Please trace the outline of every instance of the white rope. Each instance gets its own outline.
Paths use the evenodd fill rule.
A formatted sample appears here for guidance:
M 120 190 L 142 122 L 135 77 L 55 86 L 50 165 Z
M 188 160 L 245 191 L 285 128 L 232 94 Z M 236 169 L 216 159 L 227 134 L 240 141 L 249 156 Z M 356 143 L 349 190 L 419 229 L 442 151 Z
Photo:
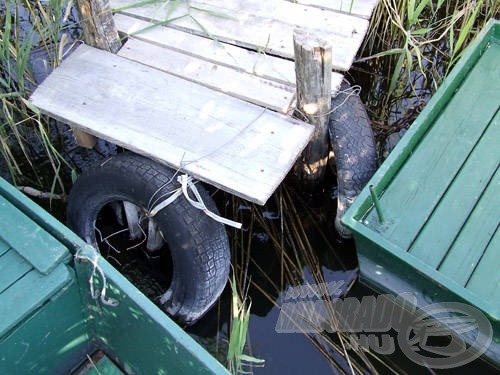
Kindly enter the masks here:
M 157 205 L 149 212 L 148 217 L 153 217 L 161 210 L 166 207 L 178 198 L 179 196 L 184 195 L 189 203 L 196 208 L 203 211 L 208 216 L 218 222 L 241 230 L 242 224 L 222 217 L 210 211 L 206 206 L 191 176 L 185 174 L 178 176 L 177 180 L 182 186 L 173 191 L 171 196 Z M 189 196 L 188 189 L 194 194 L 196 201 Z
M 90 262 L 93 266 L 92 272 L 88 281 L 89 283 L 90 293 L 92 298 L 96 299 L 100 297 L 102 303 L 109 306 L 115 307 L 119 305 L 118 299 L 110 298 L 106 299 L 107 284 L 106 277 L 101 267 L 98 265 L 99 255 L 97 252 L 94 252 L 94 257 L 93 259 L 86 255 L 81 255 L 81 251 L 79 249 L 74 256 L 75 260 L 81 260 Z M 97 270 L 102 280 L 103 285 L 100 293 L 96 293 L 94 286 L 94 277 L 96 274 Z
M 173 191 L 171 196 L 162 202 L 156 205 L 155 207 L 150 210 L 147 216 L 149 217 L 153 217 L 160 211 L 164 208 L 171 204 L 174 201 L 180 196 L 182 195 L 182 190 L 183 189 L 179 188 Z

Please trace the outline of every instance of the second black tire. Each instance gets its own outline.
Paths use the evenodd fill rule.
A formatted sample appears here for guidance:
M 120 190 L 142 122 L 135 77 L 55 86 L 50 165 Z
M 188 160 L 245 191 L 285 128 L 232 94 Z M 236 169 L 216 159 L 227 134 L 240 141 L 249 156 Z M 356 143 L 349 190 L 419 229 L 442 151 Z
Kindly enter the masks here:
M 331 145 L 334 153 L 336 166 L 338 187 L 337 210 L 335 221 L 335 227 L 340 236 L 344 238 L 351 238 L 351 232 L 341 224 L 341 218 L 377 169 L 377 154 L 375 141 L 369 118 L 361 98 L 348 85 L 343 83 L 338 93 L 332 100 L 332 112 L 329 119 L 329 132 Z

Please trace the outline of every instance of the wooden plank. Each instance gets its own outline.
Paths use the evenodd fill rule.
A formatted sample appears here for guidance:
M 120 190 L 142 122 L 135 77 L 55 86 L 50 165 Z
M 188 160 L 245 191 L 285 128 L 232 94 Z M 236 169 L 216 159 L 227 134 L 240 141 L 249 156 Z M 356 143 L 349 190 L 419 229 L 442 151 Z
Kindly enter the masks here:
M 262 78 L 197 58 L 135 39 L 129 39 L 120 51 L 118 55 L 161 70 L 166 72 L 238 98 L 273 110 L 282 113 L 286 113 L 290 110 L 294 97 L 294 90 L 292 86 L 279 83 Z
M 116 26 L 121 33 L 143 41 L 149 42 L 201 59 L 206 60 L 215 64 L 225 66 L 280 83 L 295 87 L 295 66 L 293 61 L 269 55 L 262 52 L 257 52 L 201 36 L 161 26 L 139 19 L 120 14 L 116 14 L 114 18 Z M 343 74 L 332 72 L 332 94 L 337 91 L 343 79 Z
M 128 36 L 132 36 L 137 39 L 149 42 L 218 64 L 223 65 L 281 83 L 291 85 L 295 84 L 294 64 L 292 61 L 249 50 L 209 38 L 162 26 L 156 25 L 150 22 L 121 14 L 115 14 L 114 19 L 119 32 Z
M 29 272 L 3 292 L 0 296 L 0 327 L 0 337 L 13 328 L 20 322 L 55 294 L 71 280 L 71 275 L 65 265 L 61 264 L 48 275 L 43 275 L 35 270 Z
M 30 270 L 32 269 L 32 266 L 29 264 L 12 249 L 1 256 L 0 257 L 0 294 L 16 281 L 19 279 Z
M 333 29 L 335 33 L 350 38 L 352 37 L 353 30 L 367 23 L 365 20 L 361 20 L 357 17 L 336 12 L 325 9 L 319 9 L 283 0 L 264 1 L 260 0 L 190 0 L 191 5 L 200 9 L 214 13 L 224 17 L 235 17 L 239 20 L 245 20 L 249 15 L 254 15 L 267 20 L 279 20 L 286 24 L 308 29 L 324 30 Z
M 500 67 L 498 63 L 500 49 L 488 49 L 471 73 L 465 78 L 459 90 L 444 109 L 439 117 L 403 167 L 394 178 L 379 200 L 387 222 L 380 225 L 374 209 L 369 213 L 365 221 L 369 226 L 378 231 L 392 243 L 402 249 L 407 250 L 427 220 L 453 180 L 471 151 L 498 109 L 499 86 L 491 83 L 497 82 L 500 75 Z
M 121 42 L 117 31 L 114 25 L 113 16 L 108 0 L 76 0 L 76 7 L 83 32 L 83 36 L 86 44 L 108 51 L 115 53 L 121 48 Z M 78 129 L 73 129 L 75 139 L 80 146 L 87 148 L 93 148 L 97 142 L 97 138 Z
M 500 218 L 498 214 L 498 209 L 500 206 L 500 173 L 498 169 L 476 206 L 449 251 L 442 265 L 439 270 L 461 285 L 465 285 L 472 272 L 478 263 L 500 223 Z
M 500 136 L 500 114 L 497 113 L 496 117 L 492 121 L 453 182 L 410 248 L 412 254 L 432 267 L 437 267 L 453 244 L 461 229 L 476 205 L 479 198 L 486 188 L 499 165 L 500 159 L 497 147 Z M 450 252 L 441 268 L 442 272 L 453 274 L 457 277 L 461 272 L 455 269 L 458 263 L 462 263 L 467 255 L 466 253 L 455 254 Z M 477 248 L 472 252 L 478 252 Z
M 43 274 L 49 273 L 56 267 L 58 263 L 69 257 L 69 252 L 62 244 L 20 211 L 3 197 L 0 195 L 0 210 L 1 214 L 0 237 L 10 245 L 12 249 L 34 266 L 37 270 Z
M 70 56 L 40 85 L 31 98 L 34 104 L 50 115 L 124 147 L 162 162 L 174 168 L 180 168 L 195 177 L 229 192 L 263 205 L 281 182 L 308 141 L 313 130 L 312 126 L 165 73 L 130 60 L 82 45 Z
M 500 272 L 498 272 L 498 267 L 500 259 L 500 235 L 498 227 L 484 254 L 469 280 L 466 286 L 467 289 L 479 295 L 497 306 L 497 311 L 499 311 L 500 291 Z
M 282 0 L 276 0 L 271 2 L 259 1 L 190 1 L 191 9 L 184 3 L 158 4 L 136 7 L 123 8 L 135 4 L 135 0 L 111 0 L 112 7 L 120 9 L 125 14 L 157 22 L 165 23 L 169 27 L 191 32 L 198 35 L 209 36 L 225 42 L 288 58 L 293 59 L 293 29 L 301 28 L 328 40 L 334 48 L 332 63 L 334 69 L 346 71 L 350 68 L 368 27 L 368 21 L 357 17 L 292 3 Z
M 304 5 L 308 5 L 316 7 L 323 9 L 327 9 L 346 13 L 358 16 L 369 19 L 375 6 L 376 6 L 379 0 L 288 0 L 288 1 Z

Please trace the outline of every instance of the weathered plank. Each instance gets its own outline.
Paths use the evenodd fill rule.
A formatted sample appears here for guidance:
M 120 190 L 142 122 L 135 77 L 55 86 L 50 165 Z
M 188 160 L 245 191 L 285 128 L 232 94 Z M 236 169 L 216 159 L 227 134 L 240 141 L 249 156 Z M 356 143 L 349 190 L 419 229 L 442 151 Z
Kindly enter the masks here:
M 500 136 L 500 115 L 497 114 L 469 156 L 449 188 L 410 248 L 411 253 L 432 267 L 437 267 L 448 250 L 453 244 L 477 203 L 478 197 L 480 197 L 498 167 L 499 159 L 497 147 Z M 448 273 L 455 279 L 460 273 L 457 268 L 460 268 L 459 264 L 465 264 L 468 251 L 464 248 L 457 253 L 449 253 L 440 269 L 443 273 Z M 445 228 L 441 223 L 446 223 Z M 480 250 L 476 248 L 475 253 Z
M 450 249 L 444 262 L 439 270 L 461 285 L 465 285 L 489 244 L 491 239 L 498 228 L 500 220 L 498 213 L 498 209 L 500 206 L 500 171 L 497 171 L 485 191 Z
M 295 67 L 293 61 L 253 51 L 209 38 L 158 25 L 139 19 L 121 14 L 116 14 L 114 17 L 116 26 L 120 33 L 133 38 L 148 42 L 204 60 L 263 78 L 295 87 Z M 340 86 L 343 77 L 341 73 L 332 72 L 332 93 L 336 92 Z
M 129 39 L 120 51 L 118 55 L 144 64 L 213 89 L 252 103 L 283 113 L 288 113 L 294 98 L 294 86 L 279 83 L 250 74 L 194 57 L 135 39 Z
M 304 5 L 308 5 L 321 8 L 322 9 L 327 9 L 346 13 L 358 16 L 369 19 L 374 8 L 377 4 L 379 0 L 287 0 L 294 3 L 298 3 Z
M 40 273 L 45 274 L 51 272 L 58 263 L 69 257 L 69 252 L 63 245 L 8 201 L 4 197 L 0 196 L 0 209 L 2 212 L 2 225 L 0 225 L 0 237 L 11 246 L 11 248 L 35 267 Z
M 285 176 L 308 141 L 313 129 L 310 125 L 287 117 L 127 59 L 82 45 L 57 68 L 39 87 L 31 97 L 32 102 L 46 113 L 103 138 L 176 168 L 181 168 L 193 176 L 227 191 L 263 205 Z
M 118 33 L 115 27 L 112 13 L 108 0 L 95 0 L 91 1 L 85 0 L 76 0 L 76 6 L 83 31 L 84 40 L 87 44 L 110 52 L 115 53 L 121 48 L 121 42 Z M 97 138 L 89 134 L 77 129 L 73 129 L 74 135 L 77 142 L 81 147 L 91 148 L 95 146 Z
M 124 8 L 133 4 L 136 0 L 112 0 L 111 5 L 125 14 L 162 23 L 169 27 L 191 32 L 195 34 L 208 36 L 226 42 L 288 58 L 293 59 L 293 29 L 302 28 L 327 40 L 334 46 L 332 64 L 335 69 L 345 71 L 349 69 L 366 32 L 368 25 L 368 21 L 358 17 L 288 2 L 283 0 L 276 0 L 271 2 L 259 1 L 189 1 L 190 8 L 184 2 L 168 4 L 156 4 L 145 6 Z

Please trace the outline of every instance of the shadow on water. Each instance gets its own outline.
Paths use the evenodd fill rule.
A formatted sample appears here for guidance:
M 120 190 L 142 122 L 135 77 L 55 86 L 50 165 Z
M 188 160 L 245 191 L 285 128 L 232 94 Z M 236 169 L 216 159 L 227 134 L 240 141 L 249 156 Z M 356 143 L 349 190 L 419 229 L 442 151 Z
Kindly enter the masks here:
M 303 294 L 315 294 L 307 288 L 316 285 L 319 279 L 327 283 L 336 282 L 337 294 L 346 293 L 355 277 L 357 264 L 352 240 L 341 242 L 333 236 L 336 200 L 332 175 L 323 190 L 314 194 L 302 193 L 289 184 L 282 186 L 264 207 L 255 206 L 241 200 L 223 194 L 218 202 L 228 213 L 232 212 L 244 224 L 241 233 L 231 229 L 233 269 L 237 276 L 238 283 L 248 285 L 248 296 L 252 303 L 248 338 L 245 353 L 265 361 L 265 366 L 246 368 L 256 373 L 303 373 L 310 371 L 317 373 L 329 373 L 334 368 L 317 347 L 318 335 L 308 335 L 301 333 L 280 333 L 277 326 L 280 315 L 280 308 L 290 297 L 291 290 L 304 286 Z M 214 353 L 220 352 L 220 346 L 224 347 L 229 325 L 230 290 L 226 290 L 219 303 L 189 331 L 200 342 L 205 343 L 215 336 L 221 338 L 210 350 Z M 341 367 L 347 366 L 340 354 L 333 355 Z M 292 210 L 287 205 L 291 203 L 295 204 Z

